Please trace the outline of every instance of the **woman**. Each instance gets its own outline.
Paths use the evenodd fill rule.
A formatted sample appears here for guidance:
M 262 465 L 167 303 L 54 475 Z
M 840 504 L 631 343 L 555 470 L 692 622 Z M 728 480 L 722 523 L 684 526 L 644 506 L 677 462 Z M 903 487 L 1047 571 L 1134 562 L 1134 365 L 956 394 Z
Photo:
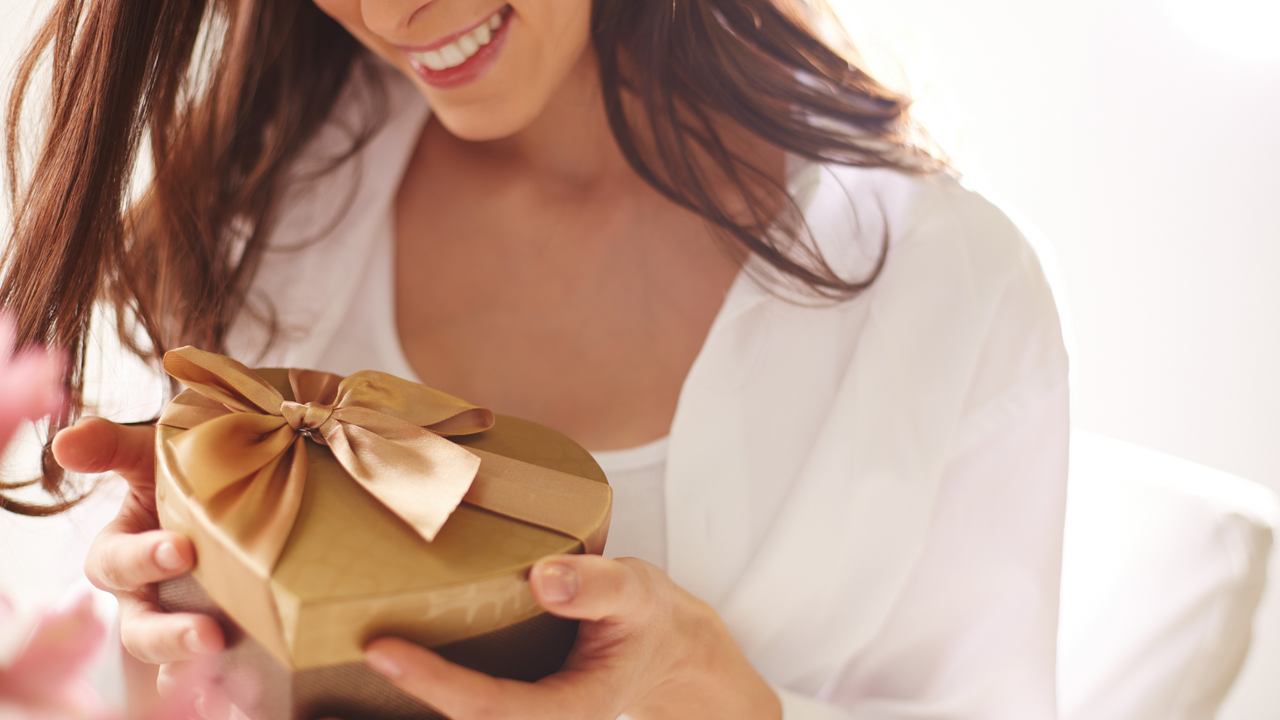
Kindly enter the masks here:
M 565 670 L 533 685 L 487 679 L 395 638 L 369 645 L 369 664 L 449 716 L 591 718 L 1054 717 L 1053 665 L 1067 432 L 1066 363 L 1052 297 L 1027 244 L 999 211 L 963 188 L 910 140 L 906 105 L 819 41 L 806 8 L 777 0 L 330 0 L 215 3 L 163 1 L 77 3 L 62 2 L 41 39 L 55 57 L 51 132 L 21 198 L 0 301 L 18 314 L 21 339 L 49 339 L 82 352 L 91 304 L 103 297 L 147 336 L 133 347 L 148 356 L 185 343 L 223 350 L 247 362 L 334 370 L 383 369 L 563 431 L 597 453 L 617 492 L 609 555 L 639 558 L 550 557 L 533 568 L 530 585 L 549 612 L 586 621 Z M 60 431 L 51 452 L 68 470 L 121 472 L 135 489 L 117 521 L 98 538 L 86 568 L 92 580 L 120 597 L 124 646 L 147 663 L 169 663 L 217 651 L 223 639 L 208 617 L 157 613 L 152 583 L 188 570 L 195 560 L 186 539 L 155 529 L 150 430 L 88 419 Z M 156 179 L 129 205 L 126 184 L 144 127 L 149 133 Z

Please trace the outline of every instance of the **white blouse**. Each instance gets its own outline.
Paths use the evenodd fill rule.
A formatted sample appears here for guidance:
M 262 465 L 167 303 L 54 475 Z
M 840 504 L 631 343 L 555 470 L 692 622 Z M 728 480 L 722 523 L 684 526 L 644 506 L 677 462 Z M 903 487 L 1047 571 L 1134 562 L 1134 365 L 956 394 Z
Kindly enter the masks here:
M 876 255 L 882 236 L 889 239 L 888 261 L 872 288 L 851 301 L 817 305 L 763 290 L 744 272 L 731 287 L 683 386 L 668 440 L 662 498 L 667 572 L 675 582 L 716 608 L 747 658 L 779 692 L 787 719 L 1037 720 L 1055 717 L 1055 643 L 1068 440 L 1067 359 L 1054 299 L 1032 248 L 1002 212 L 949 177 L 915 178 L 888 170 L 809 166 L 791 185 L 817 243 L 836 268 L 853 276 Z M 283 333 L 268 349 L 262 327 L 246 315 L 232 327 L 228 350 L 243 361 L 346 372 L 366 366 L 364 350 L 395 337 L 388 303 L 390 280 L 362 289 L 362 280 L 390 232 L 393 195 L 429 111 L 408 82 L 391 75 L 391 119 L 363 150 L 335 174 L 290 190 L 278 229 L 251 288 L 251 300 L 271 304 Z M 354 87 L 303 159 L 320 160 L 346 148 L 351 114 L 363 108 Z M 376 294 L 383 309 L 371 314 L 383 329 L 360 343 L 340 342 L 348 313 Z M 619 497 L 618 516 L 630 512 Z
M 608 539 L 604 551 L 606 558 L 633 557 L 645 560 L 664 570 L 667 566 L 665 507 L 665 476 L 669 437 L 664 437 L 639 446 L 623 450 L 595 451 L 591 453 L 606 474 L 613 492 L 614 506 L 626 510 L 613 513 Z

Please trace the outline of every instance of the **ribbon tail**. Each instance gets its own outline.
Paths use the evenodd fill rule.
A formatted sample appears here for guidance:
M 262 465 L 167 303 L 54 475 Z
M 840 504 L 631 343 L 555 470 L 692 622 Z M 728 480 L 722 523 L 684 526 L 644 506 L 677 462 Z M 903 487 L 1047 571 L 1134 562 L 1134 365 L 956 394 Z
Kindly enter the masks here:
M 361 486 L 412 527 L 428 542 L 434 539 L 469 490 L 481 460 L 466 449 L 421 428 L 388 416 L 360 417 L 361 423 L 347 422 L 354 416 L 364 416 L 357 407 L 338 410 L 345 416 L 340 420 L 331 420 L 322 427 L 324 438 L 339 463 Z
M 270 576 L 289 538 L 301 506 L 307 471 L 305 439 L 297 437 L 290 448 L 273 459 L 251 476 L 222 490 L 208 500 L 205 505 L 210 520 L 231 538 L 252 564 L 262 570 L 265 576 Z
M 607 484 L 527 463 L 476 448 L 470 448 L 482 461 L 481 467 L 464 501 L 498 514 L 564 534 L 582 541 L 585 553 L 602 554 L 610 523 L 612 506 L 612 490 Z

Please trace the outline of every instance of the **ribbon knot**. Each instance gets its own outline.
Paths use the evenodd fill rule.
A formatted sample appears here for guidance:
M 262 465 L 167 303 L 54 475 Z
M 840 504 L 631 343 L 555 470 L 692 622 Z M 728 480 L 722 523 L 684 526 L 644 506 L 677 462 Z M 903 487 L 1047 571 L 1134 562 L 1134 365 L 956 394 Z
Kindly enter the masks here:
M 335 408 L 331 405 L 313 402 L 301 403 L 284 399 L 281 405 L 280 410 L 283 417 L 290 427 L 296 431 L 318 442 L 324 443 L 324 437 L 323 426 L 331 419 Z

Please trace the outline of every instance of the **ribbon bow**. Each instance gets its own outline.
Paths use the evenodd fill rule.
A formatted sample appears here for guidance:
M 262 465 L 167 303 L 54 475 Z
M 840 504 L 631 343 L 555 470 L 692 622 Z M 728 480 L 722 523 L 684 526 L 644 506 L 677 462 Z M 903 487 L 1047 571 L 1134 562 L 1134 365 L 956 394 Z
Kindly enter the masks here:
M 485 431 L 495 423 L 492 412 L 430 388 L 380 372 L 362 371 L 345 378 L 324 372 L 290 369 L 289 380 L 295 400 L 290 400 L 243 364 L 224 356 L 186 347 L 165 354 L 164 370 L 194 391 L 180 394 L 163 412 L 159 424 L 188 430 L 169 441 L 182 467 L 197 471 L 184 473 L 211 520 L 231 536 L 253 561 L 269 572 L 278 560 L 298 514 L 307 473 L 307 438 L 325 445 L 354 480 L 431 542 L 472 486 L 482 458 L 443 437 Z

